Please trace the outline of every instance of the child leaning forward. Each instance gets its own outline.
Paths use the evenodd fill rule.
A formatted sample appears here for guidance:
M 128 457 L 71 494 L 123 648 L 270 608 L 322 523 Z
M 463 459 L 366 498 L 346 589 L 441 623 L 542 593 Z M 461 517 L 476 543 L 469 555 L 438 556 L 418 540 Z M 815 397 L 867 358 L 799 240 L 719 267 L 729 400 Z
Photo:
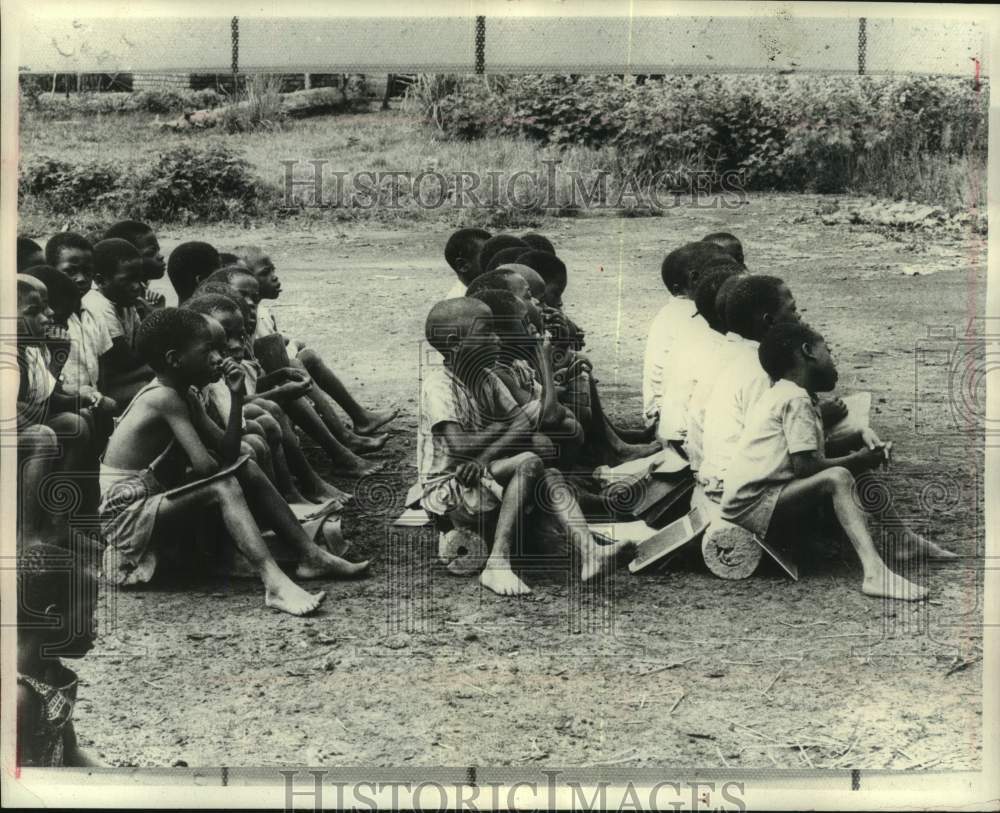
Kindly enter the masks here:
M 925 599 L 927 591 L 893 572 L 882 560 L 868 531 L 866 514 L 855 499 L 856 478 L 886 463 L 890 444 L 883 444 L 870 428 L 859 433 L 857 449 L 837 457 L 826 457 L 822 417 L 817 406 L 816 392 L 832 390 L 837 380 L 837 371 L 823 337 L 802 322 L 787 322 L 774 326 L 761 341 L 758 359 L 775 384 L 752 406 L 726 478 L 721 510 L 722 518 L 747 529 L 763 540 L 784 534 L 802 523 L 805 513 L 831 500 L 835 514 L 861 561 L 863 572 L 862 593 L 902 600 Z M 908 530 L 906 544 L 896 555 L 902 561 L 919 554 L 938 559 L 953 559 L 955 555 Z

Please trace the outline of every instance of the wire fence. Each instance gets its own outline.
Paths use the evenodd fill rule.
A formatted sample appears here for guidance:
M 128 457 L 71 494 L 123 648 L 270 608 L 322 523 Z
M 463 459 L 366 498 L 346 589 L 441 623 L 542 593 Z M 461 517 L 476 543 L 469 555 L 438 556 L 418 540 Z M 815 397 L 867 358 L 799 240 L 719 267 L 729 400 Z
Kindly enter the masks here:
M 29 19 L 20 32 L 20 66 L 22 74 L 52 74 L 53 90 L 138 89 L 151 86 L 205 87 L 256 72 L 326 76 L 349 74 L 464 73 L 631 73 L 638 74 L 753 73 L 932 74 L 988 76 L 988 31 L 977 22 L 884 18 L 807 18 L 773 15 L 757 17 L 506 17 L 260 18 Z

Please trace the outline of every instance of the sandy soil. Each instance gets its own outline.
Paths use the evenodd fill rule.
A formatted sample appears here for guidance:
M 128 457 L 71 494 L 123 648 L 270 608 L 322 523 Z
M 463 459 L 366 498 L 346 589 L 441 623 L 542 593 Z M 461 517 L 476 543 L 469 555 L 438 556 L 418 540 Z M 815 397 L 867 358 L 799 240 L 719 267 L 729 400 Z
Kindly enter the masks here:
M 545 228 L 572 269 L 566 308 L 583 327 L 613 416 L 637 424 L 642 350 L 648 324 L 664 298 L 658 268 L 665 250 L 723 226 L 744 238 L 749 267 L 785 277 L 807 318 L 828 336 L 841 369 L 840 393 L 873 390 L 878 432 L 896 443 L 890 494 L 901 514 L 968 560 L 927 574 L 932 599 L 924 606 L 884 604 L 859 593 L 860 569 L 849 554 L 808 558 L 797 584 L 772 569 L 744 582 L 727 584 L 689 562 L 635 578 L 622 569 L 604 589 L 584 595 L 560 572 L 534 577 L 535 595 L 522 601 L 499 600 L 470 578 L 452 577 L 436 560 L 432 533 L 390 529 L 414 474 L 416 375 L 424 315 L 453 282 L 442 256 L 445 231 L 328 227 L 314 231 L 187 229 L 163 233 L 164 248 L 195 237 L 226 247 L 252 241 L 269 247 L 286 287 L 274 311 L 281 328 L 319 347 L 364 402 L 403 408 L 383 458 L 390 474 L 356 484 L 360 506 L 346 521 L 358 552 L 375 558 L 373 576 L 361 582 L 323 584 L 330 594 L 323 614 L 305 621 L 265 610 L 259 584 L 208 579 L 103 598 L 104 635 L 97 650 L 78 666 L 83 680 L 76 724 L 82 740 L 118 766 L 311 764 L 349 766 L 449 765 L 944 768 L 978 768 L 981 751 L 981 577 L 975 556 L 982 551 L 981 429 L 952 408 L 978 398 L 973 375 L 961 374 L 958 400 L 945 358 L 956 342 L 927 340 L 929 327 L 962 334 L 985 305 L 985 245 L 947 237 L 895 239 L 850 227 L 820 227 L 811 219 L 815 198 L 759 196 L 737 211 L 681 209 L 661 218 L 558 221 Z

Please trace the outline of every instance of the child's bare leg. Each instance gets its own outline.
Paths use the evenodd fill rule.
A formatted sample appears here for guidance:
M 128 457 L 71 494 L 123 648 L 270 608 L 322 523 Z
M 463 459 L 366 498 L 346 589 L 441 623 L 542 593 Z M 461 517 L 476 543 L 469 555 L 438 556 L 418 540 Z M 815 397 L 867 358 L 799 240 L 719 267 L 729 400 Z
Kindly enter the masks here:
M 868 595 L 905 600 L 920 600 L 926 597 L 926 589 L 912 583 L 891 571 L 880 558 L 868 530 L 865 513 L 858 507 L 853 494 L 855 483 L 853 475 L 846 468 L 834 467 L 800 480 L 793 480 L 785 486 L 776 504 L 772 518 L 772 524 L 780 524 L 781 520 L 796 516 L 802 509 L 814 504 L 819 499 L 828 497 L 832 499 L 834 510 L 840 523 L 858 554 L 863 570 L 862 592 Z
M 329 456 L 334 464 L 348 476 L 362 476 L 376 472 L 382 467 L 378 464 L 363 460 L 344 446 L 334 437 L 311 405 L 302 397 L 286 404 L 285 409 L 289 417 L 308 435 L 319 444 Z
M 300 558 L 296 571 L 297 576 L 304 579 L 328 576 L 352 577 L 368 570 L 369 562 L 351 563 L 317 546 L 307 535 L 291 510 L 257 466 L 248 461 L 235 473 L 253 515 L 261 526 L 271 529 L 284 543 L 292 546 L 298 551 Z
M 550 468 L 544 472 L 543 487 L 548 490 L 544 503 L 552 512 L 581 556 L 581 579 L 585 582 L 593 578 L 612 562 L 619 553 L 633 546 L 630 542 L 612 542 L 599 546 L 594 540 L 578 502 L 559 471 Z
M 43 482 L 59 460 L 59 447 L 55 432 L 47 426 L 35 425 L 18 431 L 19 489 L 21 498 L 19 502 L 20 513 L 17 530 L 18 547 L 34 542 L 53 542 L 48 537 L 50 532 L 48 514 L 42 507 L 40 496 Z
M 490 472 L 496 481 L 505 487 L 496 527 L 491 553 L 480 576 L 480 583 L 499 595 L 515 595 L 531 593 L 530 589 L 512 570 L 510 560 L 511 554 L 518 532 L 524 529 L 524 516 L 534 497 L 534 492 L 539 480 L 544 474 L 544 463 L 531 451 L 490 463 Z
M 257 570 L 265 587 L 265 605 L 296 615 L 303 615 L 313 612 L 325 597 L 325 592 L 309 593 L 294 583 L 278 566 L 271 555 L 252 514 L 240 484 L 235 477 L 230 476 L 208 483 L 185 494 L 163 500 L 157 516 L 157 532 L 164 534 L 166 538 L 183 538 L 189 535 L 197 519 L 206 508 L 219 509 L 227 531 L 239 550 Z M 254 466 L 262 479 L 263 474 Z M 248 461 L 244 466 L 255 465 Z
M 46 423 L 55 434 L 60 448 L 59 460 L 54 467 L 64 473 L 64 477 L 79 492 L 80 504 L 76 510 L 84 514 L 96 514 L 99 497 L 97 479 L 98 462 L 88 421 L 81 415 L 74 413 L 61 413 L 50 418 Z M 53 523 L 53 527 L 65 535 L 69 533 L 68 512 L 49 511 L 49 518 Z
M 259 426 L 263 430 L 269 449 L 274 475 L 274 482 L 278 490 L 289 503 L 301 503 L 307 501 L 295 484 L 284 451 L 283 434 L 281 426 L 268 412 L 258 405 L 251 403 L 244 406 L 244 416 Z
M 943 548 L 907 527 L 891 503 L 882 512 L 889 522 L 904 529 L 905 539 L 904 543 L 895 546 L 891 552 L 893 560 L 897 562 L 907 562 L 917 558 L 923 558 L 941 561 L 953 561 L 960 557 L 956 554 Z M 870 471 L 858 477 L 856 491 L 860 494 L 866 493 L 873 488 L 881 492 L 887 488 L 881 482 L 877 473 Z
M 303 365 L 315 382 L 343 408 L 352 422 L 355 434 L 370 435 L 396 417 L 399 409 L 373 411 L 362 407 L 353 397 L 336 375 L 316 352 L 309 347 L 299 352 L 296 360 Z
M 270 451 L 267 441 L 264 436 L 264 430 L 255 421 L 247 420 L 245 433 L 241 441 L 252 449 L 254 459 L 272 483 L 275 482 L 275 474 L 271 459 Z
M 592 416 L 591 425 L 587 430 L 587 441 L 595 441 L 603 461 L 609 465 L 616 465 L 653 454 L 661 448 L 661 444 L 657 441 L 641 444 L 630 444 L 623 441 L 615 431 L 604 411 L 597 388 L 596 382 L 590 378 L 590 395 Z
M 344 425 L 336 411 L 332 398 L 315 383 L 307 395 L 314 405 L 316 411 L 333 435 L 342 443 L 353 451 L 360 453 L 374 452 L 382 448 L 388 440 L 387 434 L 370 437 L 362 437 Z

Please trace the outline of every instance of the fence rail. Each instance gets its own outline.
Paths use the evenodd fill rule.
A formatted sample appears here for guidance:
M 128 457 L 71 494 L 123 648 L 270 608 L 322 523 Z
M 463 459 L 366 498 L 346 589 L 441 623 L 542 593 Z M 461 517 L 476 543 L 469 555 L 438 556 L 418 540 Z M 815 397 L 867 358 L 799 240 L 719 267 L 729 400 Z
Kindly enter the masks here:
M 20 30 L 19 63 L 22 72 L 50 74 L 140 74 L 331 73 L 508 73 L 535 72 L 616 73 L 696 73 L 747 72 L 989 75 L 987 27 L 966 21 L 858 18 L 804 18 L 774 15 L 765 17 L 521 17 L 271 18 L 251 17 L 178 19 L 29 18 Z

